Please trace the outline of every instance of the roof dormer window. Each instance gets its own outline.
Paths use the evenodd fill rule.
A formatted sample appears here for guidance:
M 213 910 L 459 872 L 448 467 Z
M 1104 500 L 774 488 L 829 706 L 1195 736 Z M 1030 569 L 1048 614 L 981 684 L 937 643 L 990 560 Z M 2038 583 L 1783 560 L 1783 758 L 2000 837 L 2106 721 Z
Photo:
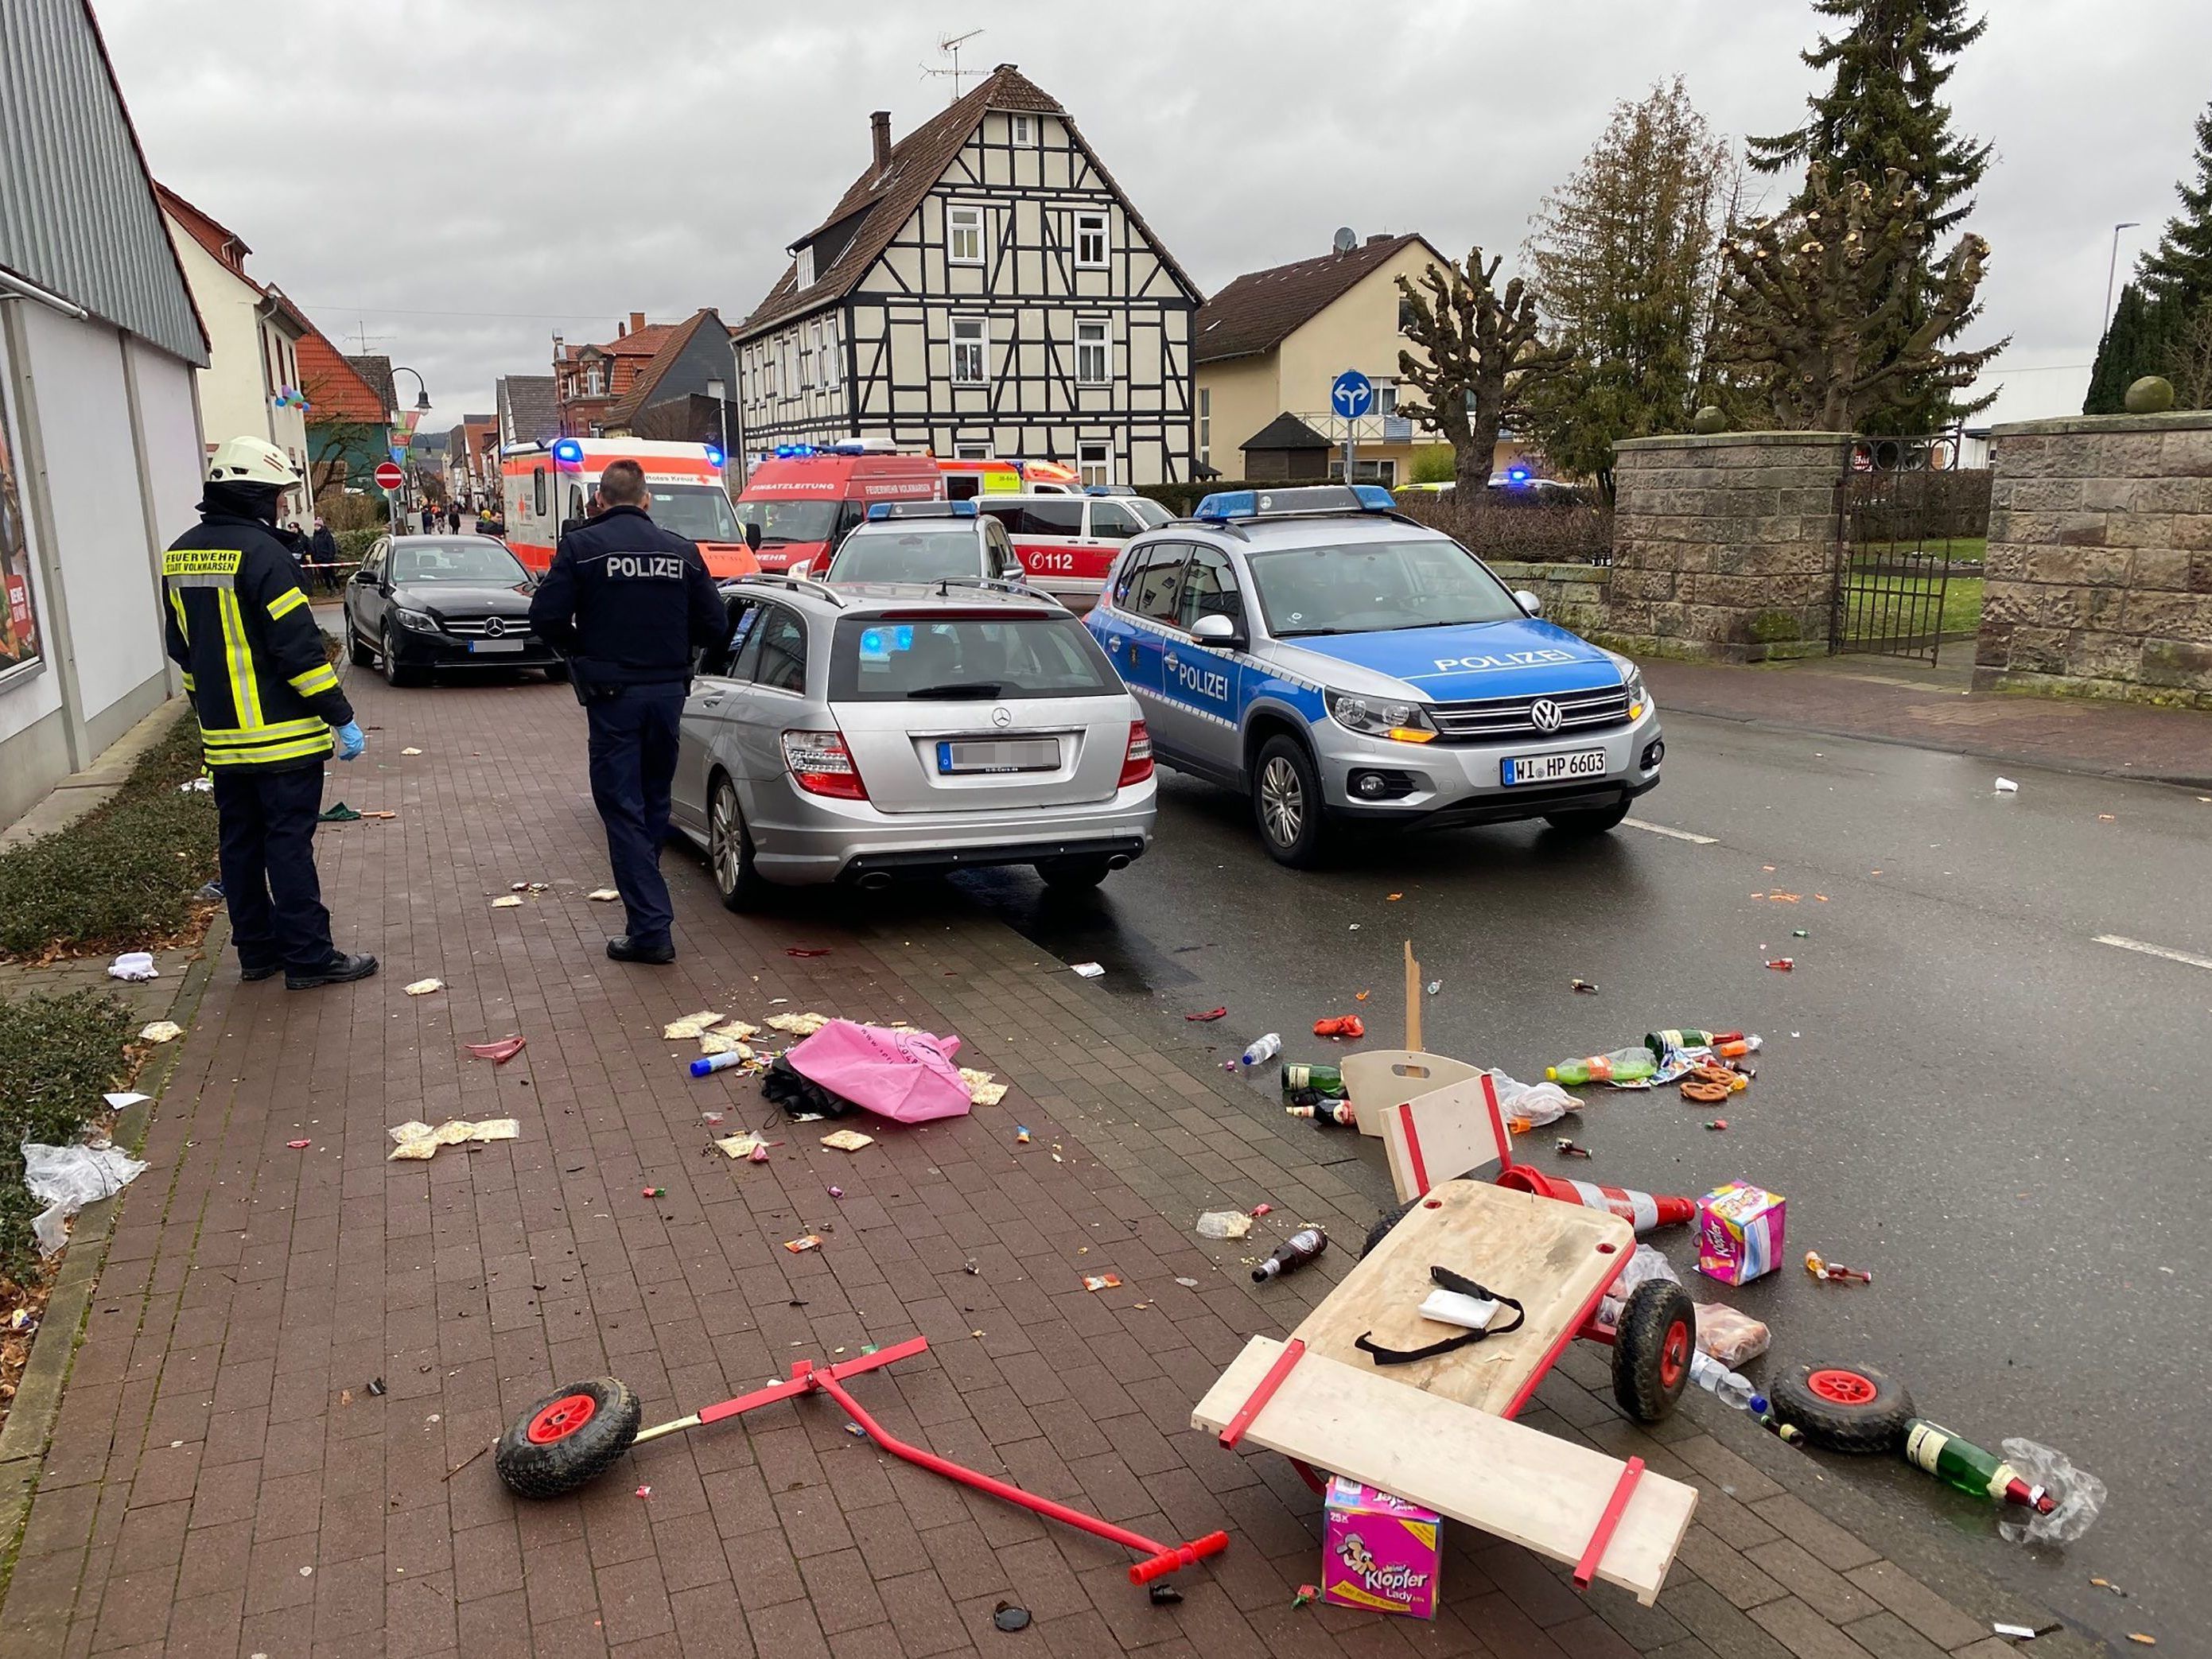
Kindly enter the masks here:
M 814 250 L 811 243 L 800 246 L 795 253 L 795 286 L 802 289 L 811 286 L 816 280 Z

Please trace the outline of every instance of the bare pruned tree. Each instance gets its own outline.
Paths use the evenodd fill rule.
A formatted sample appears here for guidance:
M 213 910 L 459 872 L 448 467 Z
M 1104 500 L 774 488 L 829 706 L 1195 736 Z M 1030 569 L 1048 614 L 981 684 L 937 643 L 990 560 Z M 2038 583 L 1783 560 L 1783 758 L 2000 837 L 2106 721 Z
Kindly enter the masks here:
M 1429 265 L 1416 283 L 1401 276 L 1396 279 L 1407 313 L 1403 331 L 1422 354 L 1401 350 L 1400 374 L 1423 398 L 1399 403 L 1400 412 L 1446 437 L 1455 451 L 1456 487 L 1470 502 L 1487 486 L 1500 428 L 1528 380 L 1557 373 L 1571 361 L 1571 352 L 1542 343 L 1535 300 L 1516 276 L 1500 295 L 1493 284 L 1502 259 L 1475 246 L 1462 264 Z

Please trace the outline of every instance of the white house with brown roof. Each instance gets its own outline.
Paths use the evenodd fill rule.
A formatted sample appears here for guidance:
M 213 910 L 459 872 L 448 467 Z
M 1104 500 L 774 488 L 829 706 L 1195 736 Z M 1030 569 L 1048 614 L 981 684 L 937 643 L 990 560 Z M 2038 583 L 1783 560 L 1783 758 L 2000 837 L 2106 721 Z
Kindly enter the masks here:
M 1079 467 L 1088 482 L 1146 483 L 1188 478 L 1192 452 L 1191 317 L 1202 295 L 1117 185 L 1060 104 L 1008 65 L 1000 65 L 979 87 L 895 143 L 888 112 L 872 115 L 869 166 L 822 222 L 792 243 L 793 263 L 737 331 L 744 447 L 756 456 L 784 444 L 874 437 L 948 457 L 1044 459 Z
M 308 469 L 309 453 L 299 346 L 313 327 L 280 290 L 246 274 L 246 260 L 252 251 L 240 237 L 158 181 L 156 198 L 210 343 L 210 362 L 198 373 L 197 389 L 204 442 L 210 455 L 222 442 L 241 434 L 265 439 L 284 451 L 304 477 Z M 298 517 L 306 504 L 294 498 L 292 517 Z
M 1407 349 L 1398 276 L 1417 284 L 1426 268 L 1450 261 L 1419 234 L 1373 236 L 1316 257 L 1240 276 L 1210 299 L 1196 315 L 1194 337 L 1198 459 L 1226 478 L 1341 477 L 1347 424 L 1331 408 L 1330 386 L 1340 373 L 1356 369 L 1373 381 L 1376 394 L 1373 409 L 1350 424 L 1356 481 L 1405 484 L 1415 453 L 1446 441 L 1399 414 L 1400 352 Z M 1520 446 L 1502 440 L 1498 462 Z M 1316 434 L 1330 441 L 1326 453 L 1315 447 Z

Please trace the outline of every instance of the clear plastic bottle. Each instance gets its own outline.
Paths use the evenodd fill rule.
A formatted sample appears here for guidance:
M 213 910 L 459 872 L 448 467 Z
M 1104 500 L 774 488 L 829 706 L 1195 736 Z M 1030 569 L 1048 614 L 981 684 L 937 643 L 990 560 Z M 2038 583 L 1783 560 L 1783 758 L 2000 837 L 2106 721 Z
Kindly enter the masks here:
M 1239 1065 L 1248 1069 L 1264 1064 L 1278 1056 L 1282 1049 L 1282 1039 L 1279 1034 L 1270 1032 L 1252 1042 L 1240 1056 Z
M 1701 1351 L 1693 1351 L 1691 1359 L 1691 1380 L 1733 1409 L 1751 1410 L 1756 1414 L 1764 1414 L 1765 1403 L 1750 1381 Z
M 1547 1079 L 1570 1087 L 1595 1083 L 1626 1083 L 1644 1080 L 1656 1076 L 1658 1063 L 1648 1049 L 1640 1046 L 1561 1063 L 1546 1069 Z

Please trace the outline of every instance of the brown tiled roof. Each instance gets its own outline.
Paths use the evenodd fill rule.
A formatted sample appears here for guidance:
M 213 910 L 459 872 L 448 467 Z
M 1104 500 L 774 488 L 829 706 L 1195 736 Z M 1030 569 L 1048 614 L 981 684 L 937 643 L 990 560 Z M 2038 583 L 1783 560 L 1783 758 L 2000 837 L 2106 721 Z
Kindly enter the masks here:
M 865 215 L 830 266 L 817 270 L 815 282 L 803 290 L 797 287 L 795 260 L 733 333 L 741 339 L 848 293 L 885 248 L 944 173 L 991 109 L 1058 116 L 1110 191 L 1121 198 L 1132 222 L 1153 248 L 1171 274 L 1194 300 L 1203 294 L 1173 258 L 1084 139 L 1061 105 L 1008 64 L 1001 64 L 975 89 L 892 145 L 889 166 L 878 174 L 873 159 L 826 217 L 793 245 L 803 245 L 842 221 Z
M 389 356 L 385 354 L 348 355 L 344 360 L 376 394 L 388 420 L 389 413 L 396 410 L 398 396 L 392 363 Z
M 511 375 L 500 378 L 495 386 L 502 416 L 513 427 L 516 443 L 547 442 L 560 434 L 560 422 L 553 376 L 548 375 Z
M 1336 252 L 1238 276 L 1200 307 L 1193 322 L 1193 362 L 1201 363 L 1268 351 L 1411 243 L 1421 243 L 1441 263 L 1445 258 L 1416 233 L 1370 240 L 1342 254 Z
M 389 409 L 374 384 L 363 376 L 352 361 L 345 357 L 319 331 L 312 329 L 297 342 L 296 350 L 302 391 L 311 402 L 307 415 L 311 422 L 349 422 L 382 426 L 389 421 Z
M 667 326 L 651 360 L 637 371 L 628 391 L 610 407 L 603 418 L 606 425 L 628 424 L 649 401 L 667 372 L 687 349 L 698 332 L 710 323 L 726 337 L 727 331 L 714 307 L 702 308 L 681 324 Z
M 237 234 L 157 180 L 154 187 L 160 204 L 210 256 L 243 278 L 243 261 L 252 250 Z

